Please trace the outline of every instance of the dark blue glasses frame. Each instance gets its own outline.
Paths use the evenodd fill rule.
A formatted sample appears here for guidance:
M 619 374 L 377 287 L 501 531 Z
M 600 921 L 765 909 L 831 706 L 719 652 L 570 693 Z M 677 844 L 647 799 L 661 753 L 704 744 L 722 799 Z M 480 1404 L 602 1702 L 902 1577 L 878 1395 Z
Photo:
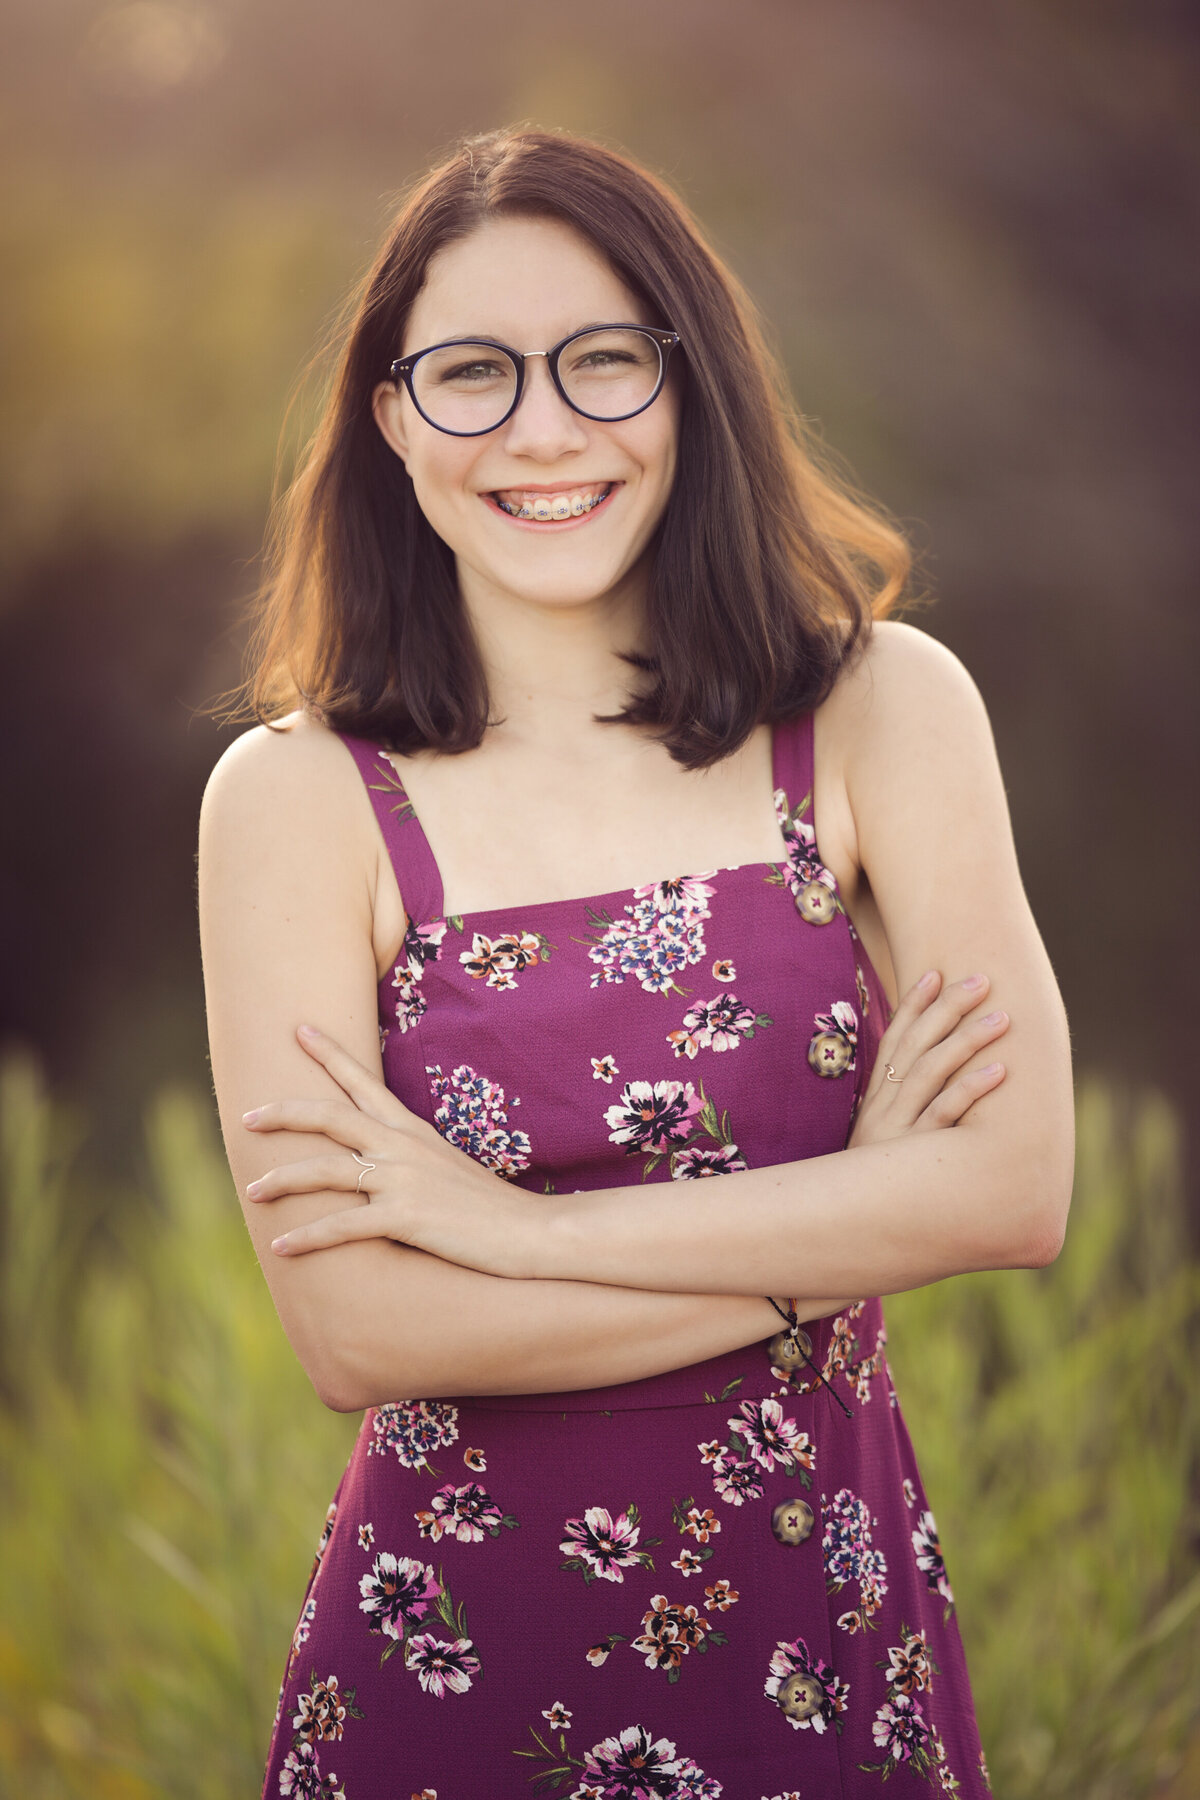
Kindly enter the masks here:
M 678 332 L 619 322 L 587 326 L 565 337 L 549 350 L 522 353 L 499 341 L 485 338 L 466 338 L 447 340 L 393 361 L 390 367 L 390 377 L 393 383 L 403 380 L 415 407 L 427 423 L 449 435 L 466 436 L 485 435 L 503 425 L 515 412 L 523 392 L 526 362 L 532 357 L 545 356 L 555 388 L 567 406 L 582 416 L 600 422 L 610 423 L 633 417 L 650 406 L 662 390 L 671 352 L 681 341 Z M 424 411 L 416 394 L 413 375 L 416 364 L 426 355 L 456 344 L 480 344 L 502 351 L 513 361 L 516 377 L 513 399 L 502 417 L 485 429 L 469 432 L 455 431 L 438 423 Z M 559 372 L 559 356 L 574 341 L 598 331 L 619 330 L 638 331 L 656 344 L 660 355 L 659 377 L 652 393 L 642 404 L 628 413 L 610 417 L 587 413 L 566 394 Z

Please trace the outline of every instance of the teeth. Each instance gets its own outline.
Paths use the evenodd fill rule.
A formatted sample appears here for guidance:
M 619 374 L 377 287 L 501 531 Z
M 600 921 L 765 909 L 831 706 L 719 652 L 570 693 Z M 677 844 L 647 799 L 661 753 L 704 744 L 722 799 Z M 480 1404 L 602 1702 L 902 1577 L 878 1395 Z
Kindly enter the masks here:
M 541 496 L 519 503 L 501 498 L 499 494 L 493 496 L 500 507 L 511 516 L 521 519 L 532 519 L 543 522 L 582 516 L 594 508 L 611 490 L 611 483 L 601 489 L 549 496 Z

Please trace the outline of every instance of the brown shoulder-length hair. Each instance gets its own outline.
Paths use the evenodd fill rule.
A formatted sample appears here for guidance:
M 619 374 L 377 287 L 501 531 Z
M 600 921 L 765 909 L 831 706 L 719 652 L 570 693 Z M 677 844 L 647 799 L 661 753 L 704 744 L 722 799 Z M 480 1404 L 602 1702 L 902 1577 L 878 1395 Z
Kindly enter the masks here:
M 374 423 L 371 395 L 400 351 L 410 309 L 436 252 L 496 215 L 551 216 L 572 226 L 601 251 L 659 325 L 680 332 L 685 373 L 676 479 L 652 544 L 644 654 L 628 657 L 643 675 L 617 720 L 650 727 L 683 766 L 703 768 L 735 750 L 759 722 L 790 718 L 815 706 L 904 589 L 912 561 L 905 538 L 885 512 L 858 493 L 799 415 L 747 295 L 671 188 L 621 153 L 566 133 L 512 127 L 466 140 L 408 192 L 369 271 L 348 298 L 328 339 L 308 369 L 336 362 L 322 415 L 290 483 L 273 501 L 239 707 L 228 713 L 270 724 L 300 704 L 336 729 L 364 735 L 401 754 L 424 748 L 456 754 L 479 744 L 490 718 L 485 672 L 456 579 L 453 554 L 426 521 L 405 468 Z

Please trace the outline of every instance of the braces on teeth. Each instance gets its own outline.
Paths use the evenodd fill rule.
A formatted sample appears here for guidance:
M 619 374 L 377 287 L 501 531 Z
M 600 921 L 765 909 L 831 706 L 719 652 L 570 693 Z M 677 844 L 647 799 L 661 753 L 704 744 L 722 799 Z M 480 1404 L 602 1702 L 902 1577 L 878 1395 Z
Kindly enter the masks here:
M 540 521 L 559 520 L 585 515 L 605 498 L 611 490 L 611 483 L 603 491 L 590 499 L 579 496 L 557 495 L 524 502 L 519 506 L 495 496 L 497 505 L 511 516 L 521 519 L 534 519 Z

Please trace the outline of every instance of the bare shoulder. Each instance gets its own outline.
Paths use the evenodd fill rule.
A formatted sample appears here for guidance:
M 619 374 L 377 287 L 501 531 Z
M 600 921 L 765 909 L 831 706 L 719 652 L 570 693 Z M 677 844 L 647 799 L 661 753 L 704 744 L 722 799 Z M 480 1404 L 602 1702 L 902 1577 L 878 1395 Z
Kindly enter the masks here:
M 902 621 L 879 621 L 862 653 L 846 666 L 815 718 L 818 816 L 824 815 L 823 840 L 829 862 L 851 901 L 861 904 L 861 884 L 881 835 L 917 829 L 916 815 L 935 812 L 966 830 L 981 822 L 985 796 L 989 821 L 1007 831 L 1003 790 L 988 713 L 971 673 L 953 652 L 927 633 Z
M 218 805 L 223 815 L 240 813 L 242 809 L 285 808 L 290 816 L 334 818 L 345 813 L 345 795 L 353 790 L 356 778 L 353 762 L 333 731 L 310 715 L 298 710 L 272 725 L 252 726 L 227 746 L 211 771 L 205 793 L 205 808 Z
M 926 632 L 904 621 L 877 621 L 863 653 L 844 669 L 824 708 L 847 766 L 857 760 L 857 753 L 885 740 L 893 741 L 897 732 L 914 728 L 935 732 L 945 728 L 953 734 L 986 726 L 986 710 L 975 679 L 953 651 Z

